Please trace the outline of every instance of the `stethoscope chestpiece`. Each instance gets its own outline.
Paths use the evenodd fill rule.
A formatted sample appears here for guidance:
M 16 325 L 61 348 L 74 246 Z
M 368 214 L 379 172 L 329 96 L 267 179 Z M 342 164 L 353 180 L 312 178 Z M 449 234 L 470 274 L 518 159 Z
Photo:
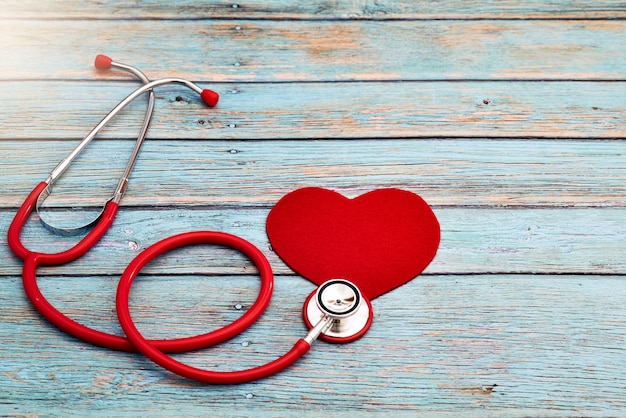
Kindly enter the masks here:
M 373 312 L 370 301 L 365 298 L 354 284 L 344 279 L 333 279 L 324 283 L 315 291 L 309 295 L 304 304 L 303 315 L 304 321 L 310 330 L 326 317 L 332 319 L 329 326 L 320 333 L 318 338 L 324 341 L 334 343 L 347 343 L 358 339 L 366 333 L 373 321 Z

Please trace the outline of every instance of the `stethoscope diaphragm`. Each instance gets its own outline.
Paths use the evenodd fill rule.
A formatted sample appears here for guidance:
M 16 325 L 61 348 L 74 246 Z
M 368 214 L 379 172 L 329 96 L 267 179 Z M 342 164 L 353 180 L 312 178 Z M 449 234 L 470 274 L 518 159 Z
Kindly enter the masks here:
M 321 332 L 318 338 L 324 341 L 334 343 L 347 343 L 358 339 L 364 335 L 371 325 L 373 318 L 373 312 L 371 304 L 367 298 L 362 295 L 357 286 L 345 279 L 333 279 L 324 283 L 316 290 L 309 295 L 305 302 L 303 310 L 303 320 L 310 330 L 326 316 L 333 318 L 329 326 Z

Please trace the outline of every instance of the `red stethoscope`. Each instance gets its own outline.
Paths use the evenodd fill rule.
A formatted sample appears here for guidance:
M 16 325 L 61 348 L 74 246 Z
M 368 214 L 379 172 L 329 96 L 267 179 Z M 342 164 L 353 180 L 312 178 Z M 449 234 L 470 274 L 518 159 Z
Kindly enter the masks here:
M 349 342 L 360 338 L 370 327 L 373 317 L 371 305 L 354 284 L 344 279 L 333 279 L 324 283 L 306 299 L 303 311 L 304 321 L 310 330 L 304 338 L 299 339 L 291 350 L 272 362 L 251 369 L 239 371 L 210 371 L 183 364 L 166 354 L 196 350 L 218 344 L 234 337 L 244 331 L 260 317 L 270 302 L 273 289 L 273 273 L 268 260 L 260 250 L 248 241 L 227 233 L 211 231 L 188 232 L 172 236 L 156 243 L 142 251 L 128 266 L 121 277 L 116 293 L 116 308 L 119 321 L 126 337 L 110 334 L 90 328 L 71 319 L 54 307 L 42 294 L 37 284 L 36 267 L 59 265 L 74 261 L 89 251 L 100 239 L 112 224 L 127 186 L 129 177 L 148 129 L 154 108 L 153 88 L 167 84 L 180 84 L 197 92 L 208 107 L 216 106 L 219 96 L 214 91 L 201 88 L 186 79 L 168 78 L 152 81 L 136 68 L 116 62 L 103 55 L 98 55 L 95 64 L 98 69 L 115 68 L 130 72 L 144 84 L 126 97 L 105 116 L 65 159 L 58 164 L 45 181 L 39 183 L 27 197 L 15 216 L 8 230 L 8 243 L 12 251 L 24 261 L 22 277 L 24 290 L 31 303 L 48 321 L 69 334 L 98 346 L 125 351 L 139 351 L 160 366 L 184 377 L 211 384 L 231 384 L 248 382 L 272 375 L 288 367 L 306 353 L 317 338 L 336 343 Z M 129 295 L 133 281 L 144 266 L 156 257 L 176 248 L 199 244 L 211 244 L 229 247 L 242 252 L 257 266 L 261 281 L 261 288 L 253 305 L 238 319 L 223 328 L 197 336 L 163 340 L 147 340 L 136 327 L 130 314 Z M 77 228 L 60 228 L 42 221 L 47 228 L 59 234 L 72 235 L 89 230 L 81 241 L 69 249 L 58 253 L 46 253 L 30 251 L 21 243 L 21 231 L 30 216 L 52 192 L 52 186 L 87 145 L 122 109 L 145 92 L 149 95 L 145 118 L 129 161 L 114 193 L 96 219 L 84 226 Z

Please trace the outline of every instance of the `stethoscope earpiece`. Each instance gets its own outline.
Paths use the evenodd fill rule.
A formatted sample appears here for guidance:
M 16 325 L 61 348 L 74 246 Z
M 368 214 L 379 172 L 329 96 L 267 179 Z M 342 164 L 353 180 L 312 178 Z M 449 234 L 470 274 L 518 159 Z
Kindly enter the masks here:
M 319 334 L 315 337 L 327 342 L 336 343 L 347 343 L 358 339 L 364 335 L 371 325 L 373 318 L 373 312 L 370 301 L 365 298 L 354 284 L 344 279 L 333 279 L 324 283 L 316 290 L 309 295 L 304 304 L 303 317 L 308 328 L 315 334 L 319 328 Z

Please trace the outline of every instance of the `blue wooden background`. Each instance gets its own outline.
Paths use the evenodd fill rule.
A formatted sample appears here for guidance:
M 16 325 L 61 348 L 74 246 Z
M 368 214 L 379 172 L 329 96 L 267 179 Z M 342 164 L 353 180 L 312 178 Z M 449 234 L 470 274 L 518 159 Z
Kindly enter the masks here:
M 398 416 L 619 416 L 626 407 L 626 147 L 626 3 L 617 1 L 395 1 L 389 0 L 283 1 L 92 1 L 4 0 L 0 14 L 0 168 L 0 416 L 343 416 L 347 414 Z M 289 270 L 271 250 L 263 228 L 268 211 L 281 196 L 302 186 L 324 186 L 352 197 L 380 187 L 399 187 L 420 194 L 433 206 L 442 226 L 442 245 L 434 261 L 419 278 L 373 302 L 376 320 L 365 338 L 344 347 L 318 342 L 307 356 L 287 371 L 264 380 L 237 386 L 206 386 L 174 376 L 137 354 L 119 353 L 91 346 L 59 332 L 31 309 L 20 286 L 21 263 L 6 247 L 6 229 L 23 198 L 105 113 L 138 84 L 123 73 L 96 71 L 91 65 L 97 52 L 140 68 L 152 78 L 182 76 L 221 93 L 220 106 L 207 110 L 191 92 L 177 87 L 159 88 L 152 126 L 114 226 L 92 251 L 71 265 L 39 269 L 41 291 L 69 317 L 108 332 L 121 333 L 114 310 L 114 293 L 120 273 L 141 249 L 173 233 L 202 229 L 226 231 L 248 238 L 267 254 L 277 276 L 274 298 L 265 316 L 246 333 L 216 348 L 175 356 L 191 364 L 221 371 L 259 365 L 285 352 L 306 330 L 300 318 L 302 301 L 315 287 Z M 149 338 L 191 335 L 219 327 L 238 317 L 253 302 L 259 282 L 249 261 L 229 250 L 205 246 L 176 251 L 151 263 L 133 289 L 132 310 L 140 328 Z M 103 202 L 115 184 L 139 127 L 146 101 L 138 101 L 105 130 L 59 183 L 44 215 L 70 224 Z M 23 236 L 33 249 L 56 251 L 69 247 L 76 239 L 51 236 L 33 218 Z

